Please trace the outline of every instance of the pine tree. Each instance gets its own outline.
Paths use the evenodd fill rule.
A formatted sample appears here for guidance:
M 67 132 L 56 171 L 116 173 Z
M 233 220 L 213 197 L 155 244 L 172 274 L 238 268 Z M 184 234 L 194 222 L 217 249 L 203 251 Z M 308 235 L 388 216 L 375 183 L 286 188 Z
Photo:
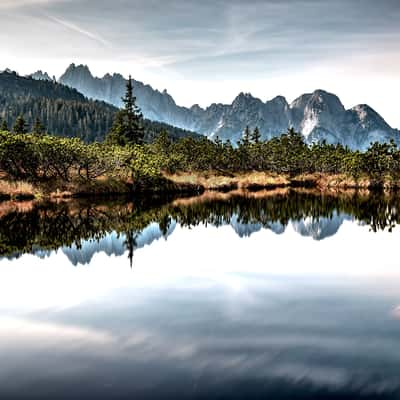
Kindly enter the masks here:
M 252 135 L 251 139 L 253 143 L 258 144 L 260 142 L 261 136 L 260 132 L 258 127 L 256 127 L 253 132 Z
M 165 154 L 167 154 L 168 151 L 172 143 L 168 135 L 168 132 L 164 130 L 163 129 L 153 143 L 158 152 Z
M 112 127 L 106 138 L 106 143 L 111 144 L 122 146 L 126 146 L 127 142 L 125 134 L 124 118 L 124 114 L 123 110 L 120 110 L 115 116 L 114 122 Z
M 143 121 L 143 115 L 140 109 L 136 104 L 136 98 L 133 94 L 133 88 L 131 76 L 130 75 L 126 87 L 126 95 L 122 100 L 125 106 L 124 110 L 126 118 L 126 130 L 125 135 L 127 139 L 128 143 L 137 144 L 142 143 L 144 138 Z
M 144 142 L 143 116 L 140 109 L 136 104 L 136 98 L 133 94 L 133 88 L 131 76 L 129 76 L 126 87 L 126 93 L 122 100 L 124 104 L 124 108 L 117 113 L 113 126 L 107 138 L 108 142 L 121 145 L 140 144 Z
M 132 230 L 128 230 L 126 233 L 126 239 L 124 243 L 128 251 L 128 257 L 130 261 L 130 266 L 132 269 L 133 265 L 133 259 L 135 250 L 137 247 L 137 239 L 138 235 L 136 231 Z
M 24 134 L 28 132 L 27 126 L 25 120 L 21 114 L 20 116 L 18 116 L 13 127 L 13 132 L 19 134 Z
M 8 132 L 9 130 L 7 123 L 8 122 L 4 119 L 2 122 L 0 129 L 0 131 Z
M 35 135 L 40 136 L 44 134 L 45 133 L 45 129 L 39 118 L 36 118 L 35 122 L 32 129 L 32 133 Z
M 246 126 L 246 127 L 243 134 L 243 143 L 245 146 L 249 145 L 250 141 L 250 137 L 251 137 L 249 126 Z

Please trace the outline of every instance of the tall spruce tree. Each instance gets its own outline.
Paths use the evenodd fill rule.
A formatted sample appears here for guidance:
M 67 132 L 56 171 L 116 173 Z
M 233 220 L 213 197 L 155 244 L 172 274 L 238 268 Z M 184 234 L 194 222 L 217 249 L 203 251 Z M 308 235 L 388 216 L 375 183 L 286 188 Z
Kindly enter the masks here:
M 8 132 L 9 130 L 7 122 L 4 118 L 1 124 L 0 131 Z
M 144 139 L 143 116 L 140 109 L 136 103 L 136 98 L 133 93 L 133 88 L 131 76 L 129 76 L 126 87 L 126 93 L 122 100 L 124 104 L 124 108 L 119 111 L 116 115 L 113 126 L 107 137 L 107 142 L 115 144 L 122 145 L 139 144 L 143 143 Z
M 253 132 L 251 138 L 252 142 L 256 144 L 258 144 L 259 143 L 261 138 L 261 134 L 258 127 L 256 127 Z
M 246 126 L 246 127 L 243 134 L 243 144 L 246 146 L 250 144 L 251 135 L 249 126 Z
M 124 146 L 128 143 L 127 142 L 125 135 L 124 122 L 124 114 L 122 110 L 120 110 L 120 111 L 116 113 L 112 127 L 106 138 L 106 142 L 109 144 Z
M 36 118 L 35 122 L 32 128 L 32 133 L 35 135 L 40 136 L 44 134 L 45 132 L 45 128 L 41 122 L 39 118 Z
M 28 132 L 28 130 L 26 122 L 22 115 L 18 116 L 13 127 L 13 132 L 19 134 L 24 134 Z

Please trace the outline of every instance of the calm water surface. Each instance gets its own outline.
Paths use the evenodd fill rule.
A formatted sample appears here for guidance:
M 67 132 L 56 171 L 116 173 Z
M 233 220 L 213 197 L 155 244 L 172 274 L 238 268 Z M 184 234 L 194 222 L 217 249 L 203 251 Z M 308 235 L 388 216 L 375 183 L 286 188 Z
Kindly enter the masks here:
M 193 199 L 98 203 L 76 202 L 48 205 L 0 203 L 0 399 L 179 399 L 400 399 L 400 304 L 399 217 L 400 197 L 348 193 L 327 195 L 293 192 L 259 192 L 245 196 L 221 194 Z

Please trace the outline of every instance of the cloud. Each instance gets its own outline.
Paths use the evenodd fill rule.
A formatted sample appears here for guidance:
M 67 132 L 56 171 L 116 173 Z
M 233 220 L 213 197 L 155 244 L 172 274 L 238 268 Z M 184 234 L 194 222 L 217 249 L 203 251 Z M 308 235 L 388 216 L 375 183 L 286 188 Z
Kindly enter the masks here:
M 12 9 L 24 7 L 29 6 L 35 6 L 46 5 L 59 1 L 66 1 L 64 0 L 1 0 L 0 5 L 0 9 Z
M 271 88 L 279 78 L 280 87 L 272 94 L 298 95 L 302 89 L 310 90 L 318 86 L 334 89 L 344 102 L 352 102 L 355 95 L 345 82 L 357 82 L 361 88 L 371 87 L 373 82 L 390 83 L 371 94 L 380 114 L 392 109 L 385 117 L 391 120 L 392 125 L 399 126 L 398 113 L 392 103 L 400 78 L 396 54 L 400 51 L 400 4 L 398 0 L 336 0 L 332 1 L 308 0 L 198 0 L 34 0 L 0 0 L 0 14 L 2 21 L 0 32 L 0 48 L 3 66 L 29 73 L 31 68 L 43 69 L 52 67 L 50 74 L 61 74 L 70 61 L 89 64 L 96 73 L 121 72 L 162 89 L 167 88 L 177 101 L 206 104 L 229 101 L 240 91 L 256 88 L 258 96 L 265 98 L 264 87 Z M 229 93 L 220 85 L 229 79 Z M 281 85 L 291 77 L 296 77 L 295 85 L 288 83 Z M 328 66 L 332 67 L 327 78 L 321 76 Z M 362 102 L 368 101 L 363 94 Z
M 50 20 L 72 31 L 87 37 L 105 46 L 110 47 L 111 47 L 111 43 L 107 41 L 100 36 L 82 28 L 77 25 L 57 17 L 50 15 L 46 15 Z

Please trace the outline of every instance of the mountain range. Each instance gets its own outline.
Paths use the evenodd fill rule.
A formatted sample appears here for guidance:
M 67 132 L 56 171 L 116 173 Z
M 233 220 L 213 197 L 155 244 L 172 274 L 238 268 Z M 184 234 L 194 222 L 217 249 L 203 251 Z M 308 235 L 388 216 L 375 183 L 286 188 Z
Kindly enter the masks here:
M 171 95 L 165 90 L 161 92 L 137 80 L 132 80 L 138 103 L 145 117 L 152 120 L 166 123 L 184 129 L 200 133 L 212 139 L 218 137 L 223 140 L 229 139 L 234 143 L 240 139 L 246 126 L 252 129 L 258 126 L 264 140 L 281 134 L 291 127 L 302 133 L 307 143 L 325 140 L 329 143 L 341 143 L 355 149 L 366 149 L 372 141 L 386 142 L 393 138 L 400 145 L 400 131 L 391 127 L 378 113 L 366 104 L 358 105 L 350 109 L 345 109 L 339 98 L 335 95 L 323 90 L 318 90 L 300 96 L 290 104 L 283 96 L 278 96 L 268 101 L 264 102 L 248 93 L 240 93 L 231 104 L 212 104 L 205 109 L 196 104 L 189 108 L 177 105 Z M 87 66 L 71 64 L 60 78 L 58 82 L 76 89 L 87 97 L 109 103 L 117 107 L 121 107 L 121 98 L 125 91 L 126 79 L 120 74 L 106 74 L 103 78 L 94 77 Z M 34 79 L 51 79 L 47 73 L 39 71 L 31 75 Z

